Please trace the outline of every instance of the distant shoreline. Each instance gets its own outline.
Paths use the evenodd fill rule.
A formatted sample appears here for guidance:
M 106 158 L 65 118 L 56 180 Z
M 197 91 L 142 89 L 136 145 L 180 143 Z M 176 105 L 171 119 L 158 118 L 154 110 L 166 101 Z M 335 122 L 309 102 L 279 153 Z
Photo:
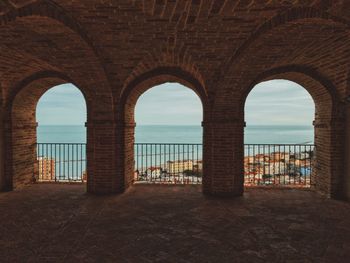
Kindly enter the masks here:
M 313 125 L 299 124 L 294 125 L 290 124 L 275 124 L 269 125 L 251 124 L 250 126 L 248 123 L 246 127 L 313 127 Z M 136 126 L 137 127 L 172 127 L 170 126 L 184 127 L 188 126 L 189 127 L 201 127 L 201 125 L 197 125 L 179 124 L 141 124 Z M 77 125 L 78 124 L 73 125 L 69 124 L 56 124 L 58 125 L 44 124 L 42 125 L 38 124 L 38 127 L 56 127 L 61 126 L 80 127 L 85 127 L 85 124 Z

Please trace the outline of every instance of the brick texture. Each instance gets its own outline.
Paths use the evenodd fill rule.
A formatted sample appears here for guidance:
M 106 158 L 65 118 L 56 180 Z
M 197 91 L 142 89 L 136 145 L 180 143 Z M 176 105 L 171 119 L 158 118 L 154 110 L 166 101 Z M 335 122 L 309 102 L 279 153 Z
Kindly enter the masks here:
M 1 174 L 0 186 L 2 190 L 9 190 L 33 182 L 36 134 L 35 108 L 40 96 L 55 84 L 72 83 L 80 89 L 85 96 L 87 107 L 88 176 L 87 191 L 100 194 L 124 192 L 132 183 L 134 128 L 134 108 L 140 95 L 152 86 L 166 82 L 179 82 L 194 90 L 201 99 L 204 113 L 203 124 L 204 164 L 203 193 L 226 196 L 235 196 L 243 194 L 243 163 L 244 105 L 247 96 L 254 85 L 262 81 L 279 78 L 295 81 L 305 87 L 314 99 L 316 110 L 315 123 L 315 141 L 317 149 L 317 162 L 315 166 L 315 190 L 329 197 L 342 198 L 350 195 L 344 186 L 347 179 L 345 163 L 346 116 L 349 76 L 349 47 L 350 7 L 348 1 L 295 0 L 268 1 L 170 0 L 166 1 L 144 0 L 95 0 L 79 1 L 57 0 L 3 0 L 0 4 L 0 60 L 1 118 L 4 140 L 2 158 L 4 170 Z

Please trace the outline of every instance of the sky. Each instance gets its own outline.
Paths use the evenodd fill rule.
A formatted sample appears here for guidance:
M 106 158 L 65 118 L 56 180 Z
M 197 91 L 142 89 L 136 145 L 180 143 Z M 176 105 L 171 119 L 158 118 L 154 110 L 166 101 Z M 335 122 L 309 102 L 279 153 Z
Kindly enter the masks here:
M 314 103 L 308 92 L 301 86 L 293 82 L 285 80 L 273 80 L 262 82 L 255 86 L 248 96 L 245 106 L 245 118 L 247 125 L 311 125 L 314 118 Z M 135 120 L 138 125 L 200 125 L 202 120 L 202 105 L 198 96 L 190 89 L 178 83 L 166 83 L 152 88 L 141 95 L 136 105 L 135 114 Z M 64 84 L 52 88 L 45 93 L 38 102 L 37 111 L 37 120 L 40 125 L 83 125 L 86 121 L 86 106 L 84 98 L 81 92 L 76 87 L 71 84 Z
M 135 110 L 135 120 L 138 125 L 160 125 L 164 124 L 185 125 L 201 125 L 202 119 L 202 104 L 197 94 L 192 90 L 178 83 L 167 83 L 154 87 L 141 95 L 137 102 Z
M 48 90 L 39 100 L 36 111 L 36 118 L 39 125 L 84 125 L 86 121 L 86 105 L 84 97 L 80 90 L 71 84 L 62 84 L 54 87 Z
M 312 125 L 315 113 L 315 107 L 314 102 L 310 94 L 306 90 L 305 88 L 294 82 L 286 80 L 272 80 L 270 81 L 262 82 L 256 85 L 248 95 L 245 106 L 245 120 L 248 125 Z

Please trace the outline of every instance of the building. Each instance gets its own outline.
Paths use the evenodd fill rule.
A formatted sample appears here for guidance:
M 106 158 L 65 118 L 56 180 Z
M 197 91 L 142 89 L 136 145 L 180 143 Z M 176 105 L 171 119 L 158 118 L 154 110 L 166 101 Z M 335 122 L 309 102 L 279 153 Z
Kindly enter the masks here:
M 193 166 L 193 170 L 198 171 L 202 171 L 203 169 L 203 161 L 199 160 L 200 161 L 194 162 Z
M 193 170 L 193 168 L 194 162 L 191 160 L 179 160 L 177 161 L 167 161 L 166 168 L 167 166 L 167 172 L 171 174 L 176 174 L 181 173 L 186 170 Z
M 146 170 L 146 176 L 148 177 L 157 178 L 161 177 L 162 172 L 163 170 L 162 168 L 158 166 L 153 166 L 155 167 L 151 166 L 153 167 L 148 167 Z
M 38 157 L 38 180 L 41 181 L 54 181 L 55 179 L 55 159 L 53 158 L 42 157 Z
M 83 171 L 82 176 L 82 180 L 83 182 L 87 182 L 87 172 L 86 171 L 87 170 Z

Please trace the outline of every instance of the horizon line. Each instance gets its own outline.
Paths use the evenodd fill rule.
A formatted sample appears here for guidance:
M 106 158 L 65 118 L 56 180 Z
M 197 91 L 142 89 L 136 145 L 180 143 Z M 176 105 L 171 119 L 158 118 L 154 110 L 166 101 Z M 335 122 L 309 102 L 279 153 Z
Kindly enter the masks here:
M 248 124 L 245 126 L 313 126 L 313 124 Z M 136 127 L 141 126 L 197 126 L 202 127 L 200 123 L 199 125 L 197 124 L 138 124 L 140 125 L 136 125 Z M 85 123 L 83 124 L 38 124 L 38 127 L 43 126 L 74 126 L 85 127 Z

